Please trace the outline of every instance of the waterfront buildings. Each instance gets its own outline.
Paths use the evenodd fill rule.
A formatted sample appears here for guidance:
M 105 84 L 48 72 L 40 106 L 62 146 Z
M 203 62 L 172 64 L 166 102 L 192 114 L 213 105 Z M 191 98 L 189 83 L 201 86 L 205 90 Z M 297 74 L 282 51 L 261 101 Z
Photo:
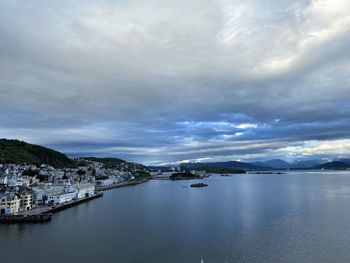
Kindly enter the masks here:
M 68 193 L 62 192 L 55 190 L 51 190 L 47 192 L 49 194 L 45 197 L 47 198 L 45 204 L 52 205 L 58 205 L 68 202 L 75 200 L 76 194 L 75 192 Z
M 85 160 L 85 165 L 77 168 L 66 168 L 58 169 L 45 164 L 38 166 L 31 164 L 0 164 L 0 209 L 1 214 L 13 215 L 20 212 L 47 206 L 57 206 L 70 202 L 93 196 L 95 193 L 95 186 L 103 186 L 121 183 L 126 180 L 134 180 L 133 171 L 128 163 L 121 163 L 119 168 L 115 168 L 107 167 L 98 162 Z

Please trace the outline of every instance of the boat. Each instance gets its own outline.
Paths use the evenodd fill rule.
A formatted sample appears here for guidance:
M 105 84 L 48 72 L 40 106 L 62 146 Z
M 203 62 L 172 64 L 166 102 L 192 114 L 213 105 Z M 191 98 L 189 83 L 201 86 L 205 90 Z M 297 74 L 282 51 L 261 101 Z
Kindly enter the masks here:
M 194 184 L 193 184 L 189 187 L 207 187 L 208 185 L 204 183 L 196 183 Z

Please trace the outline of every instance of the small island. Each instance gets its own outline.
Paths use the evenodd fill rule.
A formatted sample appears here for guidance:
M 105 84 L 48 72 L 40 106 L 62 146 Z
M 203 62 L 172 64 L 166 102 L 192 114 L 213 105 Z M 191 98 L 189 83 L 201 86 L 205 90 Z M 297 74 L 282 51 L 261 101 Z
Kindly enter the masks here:
M 208 185 L 204 183 L 196 183 L 194 184 L 193 184 L 189 187 L 198 187 L 196 188 L 201 187 L 207 187 Z
M 217 167 L 212 167 L 204 166 L 204 167 L 197 168 L 205 171 L 208 173 L 218 174 L 222 174 L 223 176 L 227 175 L 228 176 L 234 174 L 246 174 L 246 171 L 243 169 L 239 168 L 235 168 Z
M 183 172 L 177 172 L 172 174 L 169 178 L 171 180 L 184 180 L 201 179 L 208 177 L 206 176 L 201 174 L 189 172 L 190 171 L 187 171 Z
M 265 171 L 259 171 L 255 172 L 251 172 L 250 174 L 261 174 L 265 175 L 276 174 L 284 174 L 284 172 L 279 172 Z

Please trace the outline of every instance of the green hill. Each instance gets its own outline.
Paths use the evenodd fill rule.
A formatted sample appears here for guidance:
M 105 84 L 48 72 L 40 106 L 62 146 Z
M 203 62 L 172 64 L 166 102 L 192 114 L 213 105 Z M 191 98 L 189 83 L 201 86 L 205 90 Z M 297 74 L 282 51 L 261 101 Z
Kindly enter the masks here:
M 42 164 L 47 164 L 53 166 L 57 168 L 72 167 L 76 167 L 76 162 L 70 159 L 65 155 L 57 151 L 37 145 L 31 144 L 18 140 L 14 140 L 0 139 L 0 163 L 7 163 L 20 164 L 24 163 L 41 165 Z

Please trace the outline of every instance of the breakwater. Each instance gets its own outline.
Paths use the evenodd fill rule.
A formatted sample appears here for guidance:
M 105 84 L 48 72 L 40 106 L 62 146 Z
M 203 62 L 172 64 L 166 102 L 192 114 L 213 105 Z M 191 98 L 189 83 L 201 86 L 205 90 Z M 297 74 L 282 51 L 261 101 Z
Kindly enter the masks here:
M 23 223 L 42 223 L 46 222 L 51 221 L 52 217 L 52 213 L 44 213 L 46 214 L 30 215 L 12 215 L 0 216 L 0 224 Z
M 104 186 L 96 186 L 96 190 L 99 191 L 104 191 L 121 187 L 130 186 L 140 184 L 148 181 L 150 179 L 139 179 L 141 180 L 128 181 L 117 184 L 113 184 Z

